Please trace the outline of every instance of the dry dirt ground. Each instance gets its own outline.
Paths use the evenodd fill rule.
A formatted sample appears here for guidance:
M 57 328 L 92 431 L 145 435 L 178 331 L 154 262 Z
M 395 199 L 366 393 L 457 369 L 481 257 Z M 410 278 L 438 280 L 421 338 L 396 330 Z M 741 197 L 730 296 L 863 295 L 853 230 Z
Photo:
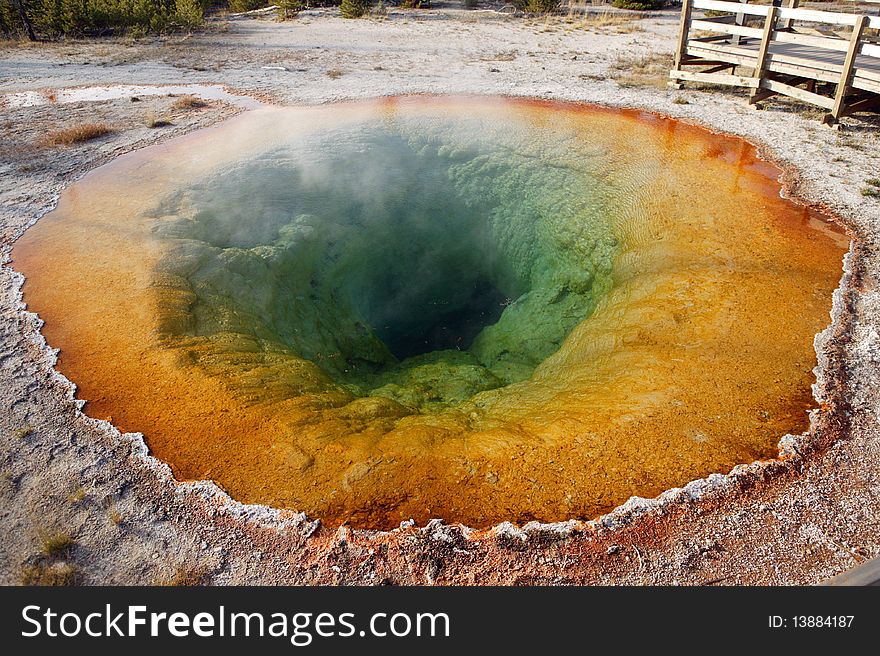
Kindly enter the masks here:
M 666 89 L 662 80 L 674 43 L 677 15 L 670 11 L 642 20 L 606 16 L 523 19 L 492 11 L 467 12 L 443 7 L 429 11 L 397 11 L 364 20 L 343 21 L 331 12 L 307 12 L 292 22 L 240 19 L 213 23 L 205 34 L 154 39 L 41 44 L 7 43 L 0 46 L 0 93 L 97 84 L 218 84 L 277 103 L 310 103 L 402 93 L 509 94 L 645 108 L 748 138 L 787 170 L 788 191 L 835 212 L 857 237 L 836 302 L 833 326 L 819 338 L 818 406 L 810 433 L 781 439 L 782 460 L 741 466 L 729 475 L 716 474 L 653 500 L 634 499 L 604 518 L 551 525 L 499 526 L 481 532 L 436 521 L 383 533 L 330 526 L 293 512 L 236 504 L 210 483 L 176 484 L 167 467 L 149 457 L 140 435 L 121 435 L 110 425 L 82 415 L 71 384 L 53 371 L 54 351 L 41 340 L 39 319 L 25 311 L 20 294 L 22 279 L 8 260 L 13 241 L 54 204 L 60 189 L 116 155 L 220 120 L 239 110 L 215 100 L 206 109 L 174 110 L 169 96 L 0 109 L 0 288 L 0 584 L 41 581 L 117 584 L 320 584 L 801 584 L 819 582 L 880 553 L 880 433 L 878 427 L 880 364 L 880 291 L 877 286 L 880 199 L 862 194 L 880 171 L 880 121 L 848 119 L 842 132 L 821 127 L 814 112 L 782 101 L 756 112 L 737 93 Z M 34 145 L 48 130 L 89 121 L 106 122 L 115 133 L 74 147 Z M 171 126 L 149 129 L 144 123 L 150 115 L 170 118 Z

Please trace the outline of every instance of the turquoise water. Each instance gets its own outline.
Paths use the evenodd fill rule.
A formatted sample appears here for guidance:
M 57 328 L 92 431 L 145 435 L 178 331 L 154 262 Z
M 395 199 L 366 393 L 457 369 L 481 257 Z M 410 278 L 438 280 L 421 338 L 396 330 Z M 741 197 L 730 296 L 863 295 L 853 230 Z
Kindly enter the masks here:
M 540 362 L 557 350 L 571 329 L 587 317 L 610 286 L 610 269 L 617 247 L 600 181 L 588 165 L 596 157 L 558 159 L 566 144 L 538 144 L 510 128 L 487 129 L 486 122 L 435 119 L 429 123 L 397 118 L 375 124 L 348 126 L 292 141 L 193 182 L 162 201 L 155 211 L 160 236 L 176 245 L 161 267 L 165 282 L 191 293 L 187 324 L 170 332 L 202 336 L 238 334 L 257 339 L 262 349 L 285 351 L 317 364 L 332 382 L 313 381 L 315 386 L 337 385 L 356 395 L 384 396 L 421 410 L 440 409 L 484 391 L 526 379 Z

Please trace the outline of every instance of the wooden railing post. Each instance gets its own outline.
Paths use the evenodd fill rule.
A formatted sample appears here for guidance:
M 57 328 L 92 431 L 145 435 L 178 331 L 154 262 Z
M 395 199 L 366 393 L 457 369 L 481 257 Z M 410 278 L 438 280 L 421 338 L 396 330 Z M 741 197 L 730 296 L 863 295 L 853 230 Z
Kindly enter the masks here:
M 734 23 L 738 26 L 745 26 L 746 15 L 743 13 L 738 13 L 735 17 Z M 731 42 L 732 44 L 737 45 L 740 43 L 741 39 L 740 35 L 733 35 Z M 738 0 L 742 4 L 748 4 L 749 0 Z
M 834 103 L 831 112 L 823 118 L 823 123 L 833 126 L 837 124 L 844 108 L 846 92 L 849 86 L 855 62 L 860 46 L 866 20 L 866 15 L 857 15 L 853 30 L 836 91 Z
M 749 100 L 749 104 L 754 104 L 758 99 L 760 91 L 760 81 L 764 74 L 769 48 L 776 25 L 778 9 L 775 5 L 769 8 L 764 24 L 761 42 L 759 46 L 753 77 L 758 80 L 758 86 L 752 89 Z
M 692 0 L 682 0 L 682 8 L 677 46 L 674 56 L 673 70 L 681 70 L 682 63 L 686 56 L 692 9 Z M 668 84 L 671 88 L 679 89 L 683 87 L 680 82 L 671 80 Z
M 780 29 L 784 29 L 787 30 L 791 29 L 793 19 L 789 18 L 785 18 L 780 25 Z M 788 0 L 788 9 L 794 9 L 798 8 L 799 4 L 799 0 Z

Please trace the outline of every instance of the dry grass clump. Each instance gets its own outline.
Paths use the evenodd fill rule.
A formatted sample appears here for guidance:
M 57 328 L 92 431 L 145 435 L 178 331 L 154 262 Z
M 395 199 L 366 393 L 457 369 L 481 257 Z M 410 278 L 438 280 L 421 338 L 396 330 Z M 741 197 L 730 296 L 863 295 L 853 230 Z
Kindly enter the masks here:
M 517 50 L 511 50 L 509 51 L 502 51 L 498 52 L 493 55 L 485 57 L 480 58 L 481 61 L 512 61 L 516 60 L 519 54 Z
M 673 64 L 672 54 L 653 54 L 632 56 L 626 55 L 620 55 L 610 66 L 613 78 L 622 86 L 641 86 L 666 87 L 669 72 Z
M 163 586 L 188 587 L 203 586 L 208 584 L 208 577 L 209 573 L 206 569 L 199 567 L 188 567 L 180 565 L 176 567 L 174 573 L 167 579 L 161 581 L 157 584 Z
M 190 110 L 208 107 L 208 103 L 205 101 L 192 95 L 184 95 L 179 98 L 172 104 L 172 108 L 176 110 Z
M 527 23 L 540 28 L 544 32 L 549 32 L 561 30 L 567 33 L 578 30 L 618 33 L 629 33 L 645 31 L 638 23 L 647 15 L 635 12 L 630 13 L 611 11 L 607 9 L 597 10 L 595 4 L 580 2 L 570 2 L 567 13 L 561 13 L 545 14 L 538 18 L 530 20 L 526 19 Z
M 40 552 L 29 558 L 20 575 L 20 584 L 30 586 L 67 586 L 79 584 L 80 570 L 75 563 L 70 562 L 76 542 L 68 533 L 55 531 L 50 533 L 43 533 L 40 538 Z
M 575 28 L 586 29 L 606 30 L 611 29 L 616 32 L 620 32 L 641 31 L 642 28 L 634 24 L 644 17 L 640 14 L 623 14 L 605 11 L 601 12 L 589 13 L 579 17 L 573 13 L 569 13 L 569 20 Z
M 70 145 L 87 142 L 115 132 L 116 130 L 107 124 L 101 123 L 89 123 L 49 132 L 39 140 L 40 145 L 45 146 L 51 146 Z
M 872 178 L 865 181 L 868 186 L 861 190 L 861 194 L 866 197 L 880 198 L 880 179 L 876 178 Z
M 21 584 L 25 586 L 69 586 L 76 585 L 79 579 L 80 572 L 78 567 L 72 563 L 62 562 L 48 563 L 44 561 L 23 568 L 21 576 Z
M 326 71 L 326 76 L 332 79 L 337 79 L 345 74 L 343 70 L 337 68 Z
M 74 540 L 69 534 L 61 532 L 56 532 L 42 536 L 41 553 L 50 558 L 68 558 L 71 554 L 73 548 L 76 544 Z
M 155 112 L 149 112 L 146 117 L 145 122 L 146 127 L 151 128 L 158 128 L 165 127 L 173 125 L 171 121 L 163 117 L 159 117 Z
M 108 509 L 108 517 L 112 524 L 119 526 L 123 521 L 123 517 L 121 513 L 115 505 L 111 505 Z

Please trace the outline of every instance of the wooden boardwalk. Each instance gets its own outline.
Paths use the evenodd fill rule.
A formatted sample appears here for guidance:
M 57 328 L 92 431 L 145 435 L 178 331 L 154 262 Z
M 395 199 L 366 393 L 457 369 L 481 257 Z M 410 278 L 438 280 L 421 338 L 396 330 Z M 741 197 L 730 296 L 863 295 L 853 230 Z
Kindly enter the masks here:
M 834 577 L 823 583 L 823 585 L 832 586 L 880 586 L 880 558 L 875 558 Z
M 802 9 L 797 6 L 798 0 L 788 0 L 787 7 L 722 0 L 683 0 L 679 39 L 673 69 L 670 73 L 671 84 L 677 87 L 687 81 L 728 85 L 751 89 L 749 102 L 757 103 L 779 93 L 827 109 L 824 122 L 835 126 L 841 117 L 857 112 L 880 110 L 880 16 L 867 13 L 842 13 Z

